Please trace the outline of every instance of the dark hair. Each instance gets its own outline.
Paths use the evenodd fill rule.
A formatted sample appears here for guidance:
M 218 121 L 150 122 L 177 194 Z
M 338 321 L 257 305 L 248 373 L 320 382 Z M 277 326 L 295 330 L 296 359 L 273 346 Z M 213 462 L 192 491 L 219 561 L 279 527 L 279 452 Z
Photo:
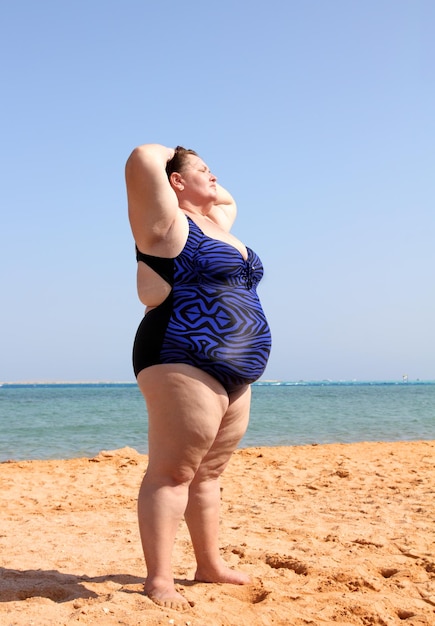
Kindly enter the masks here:
M 186 149 L 181 146 L 176 146 L 174 156 L 167 162 L 166 167 L 166 171 L 168 179 L 173 172 L 181 172 L 185 165 L 187 156 L 190 155 L 199 156 L 195 151 L 190 149 Z

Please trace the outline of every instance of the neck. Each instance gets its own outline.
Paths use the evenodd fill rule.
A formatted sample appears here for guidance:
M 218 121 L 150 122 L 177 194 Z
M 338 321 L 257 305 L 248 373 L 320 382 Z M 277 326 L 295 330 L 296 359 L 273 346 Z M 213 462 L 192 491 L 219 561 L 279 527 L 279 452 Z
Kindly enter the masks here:
M 210 212 L 214 204 L 211 202 L 205 205 L 196 205 L 191 202 L 185 200 L 179 199 L 179 207 L 185 212 L 191 214 L 205 216 Z

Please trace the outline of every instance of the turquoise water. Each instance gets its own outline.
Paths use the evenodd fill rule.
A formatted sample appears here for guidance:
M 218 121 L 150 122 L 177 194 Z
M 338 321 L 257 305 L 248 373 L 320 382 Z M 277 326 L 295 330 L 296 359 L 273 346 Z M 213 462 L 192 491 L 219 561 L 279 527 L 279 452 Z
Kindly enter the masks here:
M 369 441 L 435 440 L 435 382 L 381 383 L 352 383 L 303 383 L 257 384 L 253 386 L 251 418 L 248 431 L 241 443 L 241 447 L 291 445 L 322 443 Z M 147 452 L 147 424 L 145 404 L 135 384 L 59 384 L 55 385 L 0 385 L 0 461 L 9 460 L 91 457 L 103 449 L 108 450 L 129 446 L 143 453 Z

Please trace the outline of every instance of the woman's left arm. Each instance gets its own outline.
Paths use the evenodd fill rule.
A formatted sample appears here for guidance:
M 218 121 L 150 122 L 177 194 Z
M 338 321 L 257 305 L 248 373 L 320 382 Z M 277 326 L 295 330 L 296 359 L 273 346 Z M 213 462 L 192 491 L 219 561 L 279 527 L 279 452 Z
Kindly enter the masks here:
M 229 232 L 236 218 L 237 211 L 237 207 L 234 199 L 229 192 L 217 183 L 216 185 L 217 189 L 217 196 L 213 207 L 207 215 L 210 219 L 221 227 L 225 231 Z

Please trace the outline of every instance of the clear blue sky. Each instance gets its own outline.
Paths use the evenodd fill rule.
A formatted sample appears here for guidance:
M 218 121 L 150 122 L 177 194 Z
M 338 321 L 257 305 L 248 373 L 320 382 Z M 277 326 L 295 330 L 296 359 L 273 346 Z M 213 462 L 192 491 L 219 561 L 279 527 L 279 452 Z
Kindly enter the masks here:
M 134 380 L 131 365 L 131 344 L 143 311 L 135 290 L 136 261 L 127 218 L 123 165 L 134 146 L 148 141 L 196 148 L 236 199 L 240 212 L 233 232 L 261 255 L 267 272 L 259 291 L 272 328 L 274 348 L 265 377 L 294 380 L 345 379 L 435 379 L 435 36 L 435 3 L 431 0 L 276 0 L 248 4 L 231 0 L 208 1 L 78 0 L 73 2 L 18 0 L 0 4 L 1 85 L 0 249 L 1 285 L 0 342 L 0 381 L 33 380 Z

